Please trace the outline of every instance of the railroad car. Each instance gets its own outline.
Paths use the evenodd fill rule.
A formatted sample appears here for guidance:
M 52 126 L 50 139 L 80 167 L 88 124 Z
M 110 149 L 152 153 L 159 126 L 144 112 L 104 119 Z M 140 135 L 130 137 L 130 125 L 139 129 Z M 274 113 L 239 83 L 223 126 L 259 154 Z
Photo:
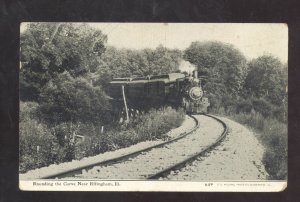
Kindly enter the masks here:
M 210 104 L 208 100 L 204 95 L 202 88 L 201 80 L 198 76 L 198 72 L 194 71 L 192 75 L 188 75 L 181 73 L 173 73 L 162 75 L 143 77 L 138 77 L 134 78 L 130 77 L 124 78 L 114 78 L 109 84 L 108 94 L 112 99 L 112 108 L 116 111 L 121 111 L 126 104 L 129 110 L 145 110 L 166 105 L 177 107 L 181 106 L 185 109 L 187 113 L 207 113 L 207 109 Z M 124 99 L 127 101 L 125 105 Z

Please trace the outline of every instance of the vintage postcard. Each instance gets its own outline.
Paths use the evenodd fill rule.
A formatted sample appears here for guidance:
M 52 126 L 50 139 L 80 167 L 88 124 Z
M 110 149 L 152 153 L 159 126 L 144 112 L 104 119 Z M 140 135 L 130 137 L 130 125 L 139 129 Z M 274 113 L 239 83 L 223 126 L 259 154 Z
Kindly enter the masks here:
M 20 47 L 19 93 L 20 97 L 19 138 L 19 186 L 22 191 L 164 191 L 184 192 L 212 191 L 275 192 L 284 190 L 287 186 L 287 150 L 288 56 L 288 28 L 286 24 L 274 23 L 94 23 L 75 23 L 21 22 Z

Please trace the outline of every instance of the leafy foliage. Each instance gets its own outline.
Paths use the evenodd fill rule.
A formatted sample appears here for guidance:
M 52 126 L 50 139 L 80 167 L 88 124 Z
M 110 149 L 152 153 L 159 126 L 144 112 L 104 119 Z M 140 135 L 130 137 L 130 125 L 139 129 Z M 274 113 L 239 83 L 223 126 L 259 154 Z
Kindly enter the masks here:
M 251 113 L 251 112 L 253 108 L 253 104 L 251 100 L 249 99 L 245 100 L 241 100 L 236 106 L 236 112 L 234 113 Z
M 105 50 L 105 45 L 107 38 L 101 31 L 93 29 L 85 24 L 59 23 L 30 23 L 25 31 L 21 35 L 21 64 L 22 66 L 20 70 L 20 98 L 23 100 L 28 100 L 37 101 L 42 88 L 53 78 L 67 70 L 73 77 L 82 76 L 91 71 L 95 70 L 99 63 L 98 59 Z
M 138 118 L 138 123 L 133 122 L 132 124 L 135 131 L 141 136 L 143 140 L 153 140 L 159 138 L 166 138 L 166 136 L 161 136 L 167 133 L 170 129 L 177 127 L 183 122 L 184 118 L 184 111 L 181 109 L 177 111 L 169 107 L 167 108 L 155 110 L 150 110 L 149 113 L 139 119 Z
M 20 113 L 20 117 L 19 132 L 20 130 L 19 139 L 19 144 L 20 166 L 20 171 L 22 172 L 26 171 L 35 167 L 41 167 L 55 162 L 56 155 L 56 148 L 58 147 L 56 139 L 51 133 L 48 127 L 44 124 L 39 122 L 33 118 L 36 112 L 37 103 L 25 103 L 21 102 L 20 105 L 21 110 Z
M 114 77 L 131 77 L 135 76 L 139 77 L 151 75 L 166 74 L 172 72 L 178 71 L 180 61 L 182 57 L 181 55 L 181 51 L 177 50 L 171 50 L 160 46 L 154 50 L 149 49 L 139 50 L 135 50 L 123 49 L 119 50 L 113 47 L 108 47 L 104 54 L 102 55 L 101 60 L 101 64 L 97 72 L 98 78 L 95 82 L 100 85 L 105 87 L 110 80 Z
M 55 124 L 68 121 L 75 122 L 81 122 L 86 123 L 91 122 L 95 123 L 104 121 L 104 111 L 109 107 L 109 103 L 100 87 L 96 87 L 91 85 L 87 80 L 82 77 L 74 78 L 67 72 L 58 75 L 57 78 L 53 78 L 44 88 L 40 96 L 40 110 L 46 120 L 50 124 Z
M 276 58 L 272 56 L 266 55 L 253 60 L 249 62 L 249 72 L 245 80 L 245 92 L 253 96 L 266 99 L 270 102 L 274 104 L 279 105 L 286 101 L 285 100 L 287 94 L 286 90 L 287 86 L 287 67 L 284 68 L 282 63 Z
M 205 42 L 193 42 L 183 53 L 179 50 L 168 49 L 160 46 L 154 50 L 148 49 L 140 50 L 118 49 L 106 46 L 107 37 L 100 31 L 92 28 L 85 24 L 59 23 L 30 23 L 27 28 L 21 35 L 20 97 L 21 101 L 20 107 L 20 172 L 49 164 L 72 160 L 131 145 L 141 141 L 166 138 L 165 133 L 181 124 L 184 118 L 183 110 L 176 111 L 170 108 L 152 110 L 147 114 L 139 117 L 125 126 L 110 125 L 106 110 L 110 108 L 108 98 L 104 92 L 109 81 L 114 77 L 128 77 L 164 74 L 178 71 L 180 60 L 184 59 L 197 66 L 200 75 L 207 76 L 204 87 L 211 104 L 211 111 L 229 114 L 241 122 L 262 131 L 264 135 L 261 139 L 267 147 L 264 162 L 269 173 L 276 179 L 282 179 L 286 174 L 286 134 L 287 112 L 287 65 L 283 65 L 276 57 L 265 55 L 246 63 L 246 59 L 240 51 L 231 45 L 213 41 Z M 75 135 L 84 136 L 84 140 L 78 142 L 74 140 Z M 101 134 L 101 127 L 106 124 L 106 131 Z M 273 127 L 268 130 L 268 123 Z
M 188 61 L 197 66 L 200 75 L 208 76 L 204 89 L 210 94 L 210 98 L 220 100 L 224 95 L 228 94 L 235 98 L 239 93 L 243 86 L 244 79 L 247 73 L 246 59 L 242 53 L 231 45 L 218 42 L 210 41 L 208 42 L 192 42 L 190 46 L 185 50 L 184 54 L 184 58 Z
M 265 117 L 270 117 L 272 114 L 274 107 L 272 104 L 263 99 L 255 99 L 251 102 L 253 102 L 253 109 L 257 112 L 258 112 L 264 116 Z
M 183 110 L 176 111 L 176 110 L 169 108 L 153 110 L 146 114 L 142 115 L 126 126 L 117 126 L 113 129 L 106 129 L 102 134 L 101 129 L 102 125 L 98 123 L 64 122 L 50 126 L 38 122 L 34 119 L 30 119 L 27 115 L 33 113 L 22 108 L 32 104 L 22 103 L 21 110 L 22 111 L 20 123 L 20 172 L 25 172 L 32 169 L 54 163 L 58 163 L 95 155 L 108 151 L 114 150 L 132 145 L 142 141 L 149 140 L 162 139 L 166 138 L 165 133 L 172 129 L 181 125 L 185 115 Z M 84 136 L 84 140 L 75 140 L 74 135 Z M 39 145 L 39 151 L 36 149 Z
M 233 119 L 258 131 L 257 135 L 258 139 L 262 142 L 266 150 L 263 156 L 263 163 L 265 166 L 266 170 L 270 176 L 270 180 L 282 180 L 287 179 L 287 137 L 288 139 L 287 130 L 287 125 L 275 119 L 263 117 L 260 113 L 242 113 L 238 114 L 232 114 L 231 116 Z

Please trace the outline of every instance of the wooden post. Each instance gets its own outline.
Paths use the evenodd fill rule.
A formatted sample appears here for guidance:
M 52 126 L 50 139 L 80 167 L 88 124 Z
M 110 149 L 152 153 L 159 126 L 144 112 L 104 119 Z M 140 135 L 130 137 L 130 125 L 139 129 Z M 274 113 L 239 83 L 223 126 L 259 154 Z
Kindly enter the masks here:
M 73 143 L 75 143 L 75 138 L 76 134 L 75 131 L 73 131 L 72 138 L 70 142 Z
M 40 160 L 39 156 L 40 146 L 38 144 L 37 149 L 37 163 L 39 167 L 40 165 Z
M 60 28 L 61 23 L 57 23 L 53 32 L 48 43 L 50 44 L 54 38 L 54 37 L 57 33 L 59 26 Z
M 126 121 L 124 122 L 128 123 L 129 122 L 129 118 L 127 105 L 125 96 L 124 85 L 122 85 L 122 91 L 124 104 L 125 108 L 126 116 Z

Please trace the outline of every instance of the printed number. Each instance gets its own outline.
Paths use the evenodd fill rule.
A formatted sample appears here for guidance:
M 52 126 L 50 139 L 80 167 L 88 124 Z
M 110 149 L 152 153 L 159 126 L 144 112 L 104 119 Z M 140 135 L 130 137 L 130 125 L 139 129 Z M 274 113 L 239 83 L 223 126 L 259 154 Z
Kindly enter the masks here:
M 205 183 L 205 186 L 212 186 L 214 184 L 212 183 Z

